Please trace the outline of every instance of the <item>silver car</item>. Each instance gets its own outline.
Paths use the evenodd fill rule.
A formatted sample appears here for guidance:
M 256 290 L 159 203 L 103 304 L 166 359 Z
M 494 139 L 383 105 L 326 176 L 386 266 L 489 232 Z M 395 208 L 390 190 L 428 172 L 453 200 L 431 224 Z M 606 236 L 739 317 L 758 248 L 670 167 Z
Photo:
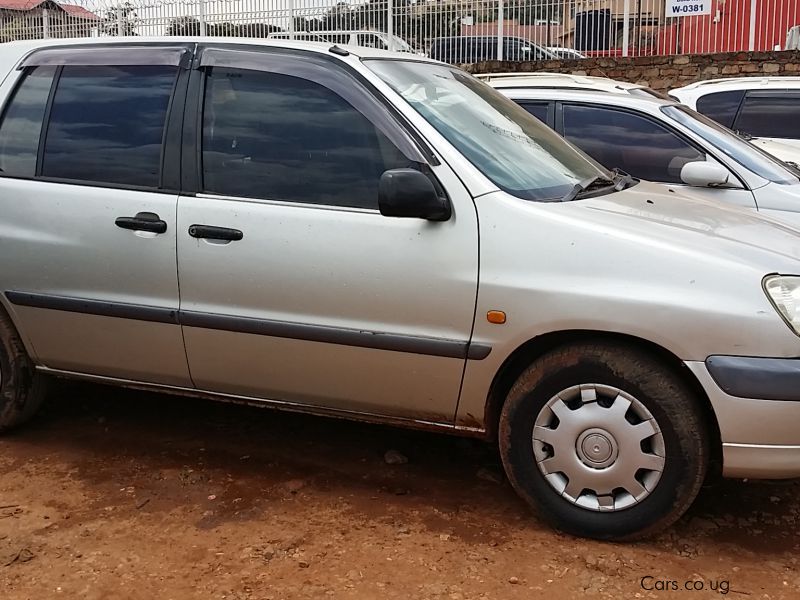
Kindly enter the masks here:
M 33 416 L 53 375 L 481 437 L 496 443 L 513 488 L 550 523 L 568 532 L 605 539 L 631 539 L 672 524 L 689 507 L 707 476 L 719 470 L 730 477 L 791 477 L 800 475 L 800 233 L 750 212 L 615 175 L 587 158 L 522 109 L 459 69 L 404 54 L 284 41 L 138 38 L 119 40 L 32 41 L 0 45 L 0 387 L 0 428 L 9 429 Z

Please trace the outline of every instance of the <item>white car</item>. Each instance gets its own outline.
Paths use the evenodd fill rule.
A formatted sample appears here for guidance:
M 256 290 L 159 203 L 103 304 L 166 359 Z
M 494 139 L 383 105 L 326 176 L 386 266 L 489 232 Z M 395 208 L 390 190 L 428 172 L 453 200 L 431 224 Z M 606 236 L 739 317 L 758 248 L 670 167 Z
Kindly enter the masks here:
M 698 82 L 672 91 L 670 95 L 687 105 L 747 137 L 750 141 L 784 161 L 800 164 L 800 77 L 746 77 Z
M 328 43 L 343 45 L 348 45 L 387 50 L 390 49 L 390 41 L 392 50 L 399 52 L 415 53 L 414 49 L 401 38 L 395 35 L 390 35 L 384 32 L 368 30 L 315 30 L 317 31 L 275 32 L 268 34 L 267 38 L 274 40 L 289 40 Z
M 564 59 L 583 59 L 587 57 L 575 49 L 563 47 L 548 47 L 547 49 L 554 54 L 559 58 Z
M 540 119 L 607 168 L 616 168 L 637 178 L 663 183 L 677 190 L 691 188 L 692 193 L 746 207 L 800 225 L 800 172 L 755 147 L 728 129 L 700 114 L 643 86 L 600 78 L 553 74 L 511 74 L 480 77 Z

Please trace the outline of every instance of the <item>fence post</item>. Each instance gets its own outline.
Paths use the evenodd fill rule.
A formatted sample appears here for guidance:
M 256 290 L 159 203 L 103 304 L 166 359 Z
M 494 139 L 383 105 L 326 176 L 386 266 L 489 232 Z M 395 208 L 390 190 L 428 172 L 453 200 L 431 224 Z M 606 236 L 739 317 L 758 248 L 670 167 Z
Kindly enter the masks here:
M 294 0 L 288 0 L 289 20 L 289 27 L 288 25 L 289 39 L 294 41 L 295 35 L 295 24 L 294 20 L 295 16 Z
M 751 0 L 750 5 L 749 37 L 749 51 L 755 51 L 756 23 L 757 0 Z M 776 16 L 772 17 L 777 20 Z
M 630 0 L 624 0 L 623 17 L 623 28 L 622 51 L 622 56 L 625 57 L 629 56 L 630 34 Z
M 394 51 L 394 11 L 393 0 L 387 0 L 387 26 L 388 48 L 389 51 Z
M 199 12 L 198 16 L 199 26 L 199 32 L 200 36 L 207 36 L 206 14 L 205 5 L 206 0 L 199 0 Z
M 43 38 L 46 39 L 50 38 L 50 27 L 49 12 L 47 8 L 44 8 L 42 12 L 43 32 Z
M 498 43 L 497 50 L 497 59 L 501 62 L 504 58 L 503 54 L 504 44 L 504 0 L 498 0 L 498 10 L 497 17 L 498 21 L 497 42 Z

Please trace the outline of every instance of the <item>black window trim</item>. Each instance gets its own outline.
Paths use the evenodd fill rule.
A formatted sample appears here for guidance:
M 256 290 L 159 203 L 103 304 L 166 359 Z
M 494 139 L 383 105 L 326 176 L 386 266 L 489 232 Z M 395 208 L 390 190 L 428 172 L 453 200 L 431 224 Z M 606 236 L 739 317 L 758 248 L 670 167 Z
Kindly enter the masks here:
M 430 167 L 442 164 L 433 151 L 405 117 L 360 73 L 344 62 L 317 52 L 261 46 L 210 42 L 199 44 L 193 60 L 185 108 L 181 168 L 181 195 L 212 198 L 221 200 L 243 201 L 328 210 L 332 209 L 369 214 L 379 214 L 378 210 L 327 204 L 313 204 L 284 200 L 234 196 L 205 191 L 203 181 L 202 143 L 203 109 L 207 76 L 204 67 L 221 67 L 283 74 L 299 78 L 327 88 L 340 95 L 339 91 L 326 85 L 316 75 L 331 76 L 334 67 L 339 74 L 344 73 L 359 87 L 361 99 L 371 107 L 370 115 L 355 107 L 386 135 L 388 139 L 429 177 L 443 196 L 447 193 Z M 301 73 L 296 70 L 296 59 L 305 60 L 310 72 Z M 294 68 L 274 69 L 281 59 Z
M 707 149 L 673 126 L 658 119 L 647 113 L 634 108 L 586 101 L 562 101 L 557 101 L 557 132 L 566 139 L 564 132 L 564 123 L 563 106 L 568 105 L 586 106 L 592 108 L 602 108 L 630 114 L 644 118 L 652 122 L 671 133 L 699 152 L 712 158 L 736 177 L 744 190 L 751 191 L 751 189 L 735 169 L 730 166 L 726 160 L 720 159 L 714 148 Z M 688 185 L 679 183 L 654 182 L 666 185 Z

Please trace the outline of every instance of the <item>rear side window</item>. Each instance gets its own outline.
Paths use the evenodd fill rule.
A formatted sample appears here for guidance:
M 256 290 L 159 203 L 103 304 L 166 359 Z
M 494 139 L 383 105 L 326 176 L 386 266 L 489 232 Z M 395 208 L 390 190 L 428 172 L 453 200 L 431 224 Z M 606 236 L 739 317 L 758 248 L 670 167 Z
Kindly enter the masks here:
M 523 101 L 520 101 L 519 104 L 528 112 L 547 125 L 548 111 L 548 103 L 539 103 Z
M 735 118 L 745 92 L 744 90 L 713 93 L 700 97 L 697 101 L 697 111 L 707 116 L 728 128 L 733 128 Z
M 7 107 L 0 126 L 0 175 L 15 177 L 34 177 L 36 170 L 37 156 L 42 126 L 55 67 L 35 67 L 26 74 Z
M 413 166 L 373 123 L 341 97 L 326 87 L 302 78 L 267 72 L 215 67 L 207 77 L 204 104 L 202 152 L 204 191 L 231 196 L 363 208 L 377 208 L 378 184 L 384 170 Z
M 778 94 L 772 93 L 766 94 L 750 92 L 745 98 L 735 124 L 735 128 L 739 131 L 758 137 L 800 139 L 800 94 Z
M 170 66 L 68 66 L 63 68 L 54 97 L 47 130 L 41 173 L 44 177 L 140 187 L 157 187 L 159 183 L 162 141 L 169 102 L 179 68 Z
M 665 127 L 645 116 L 603 107 L 575 105 L 565 105 L 563 109 L 564 127 L 564 137 L 609 169 L 618 168 L 637 178 L 666 183 L 681 183 L 680 173 L 683 166 L 688 162 L 705 160 L 706 156 Z

